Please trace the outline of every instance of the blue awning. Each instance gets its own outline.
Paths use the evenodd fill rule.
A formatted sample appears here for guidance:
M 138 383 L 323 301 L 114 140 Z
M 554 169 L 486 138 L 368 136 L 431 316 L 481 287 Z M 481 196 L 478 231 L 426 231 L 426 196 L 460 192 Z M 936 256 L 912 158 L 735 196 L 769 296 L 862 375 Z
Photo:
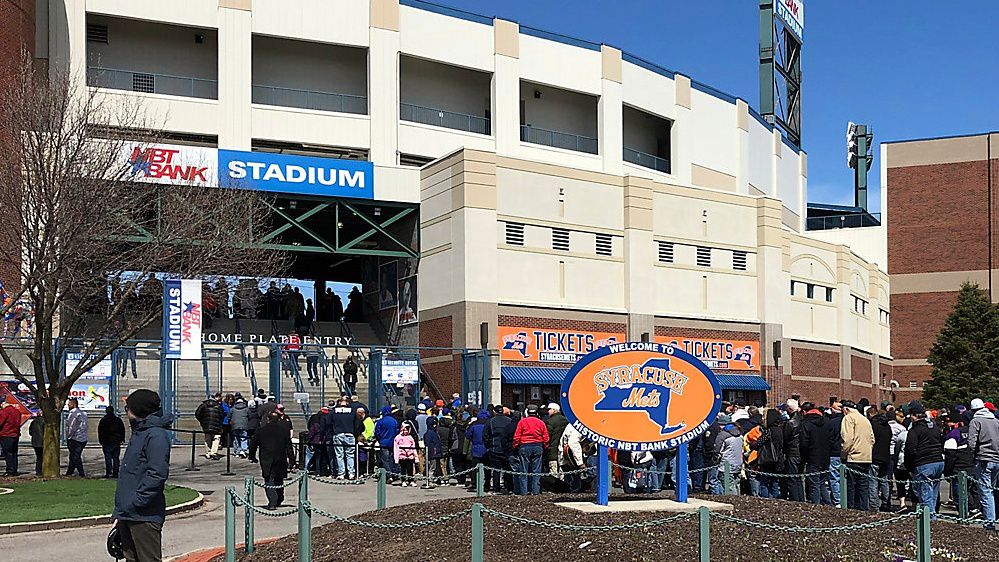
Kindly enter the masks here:
M 501 370 L 502 382 L 508 384 L 554 385 L 561 385 L 569 369 L 557 368 L 533 367 L 509 366 L 502 366 Z
M 755 375 L 716 374 L 717 377 L 723 390 L 758 390 L 767 391 L 772 390 L 770 386 L 761 376 Z

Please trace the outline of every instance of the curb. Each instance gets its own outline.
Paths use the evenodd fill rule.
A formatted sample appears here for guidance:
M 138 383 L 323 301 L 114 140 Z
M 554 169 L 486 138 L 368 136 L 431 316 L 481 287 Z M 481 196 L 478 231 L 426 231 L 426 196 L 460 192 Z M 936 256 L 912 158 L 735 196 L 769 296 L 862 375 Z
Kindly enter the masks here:
M 50 530 L 68 529 L 110 524 L 113 517 L 109 514 L 77 518 L 57 519 L 53 520 L 7 524 L 0 524 L 0 536 L 14 534 Z M 198 495 L 194 500 L 165 508 L 165 514 L 168 516 L 201 507 L 205 502 L 204 496 L 198 491 Z
M 225 547 L 210 547 L 169 558 L 167 562 L 208 562 L 217 557 L 225 554 Z M 255 545 L 258 546 L 276 542 L 279 538 L 276 537 L 255 541 Z M 245 548 L 245 543 L 240 543 L 236 545 L 238 554 Z

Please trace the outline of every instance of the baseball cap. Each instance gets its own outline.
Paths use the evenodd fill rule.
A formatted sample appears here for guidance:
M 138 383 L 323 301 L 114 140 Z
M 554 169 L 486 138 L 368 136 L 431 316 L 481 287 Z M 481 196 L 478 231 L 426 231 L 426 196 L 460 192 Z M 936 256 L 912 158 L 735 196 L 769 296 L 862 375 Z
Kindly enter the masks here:
M 547 409 L 554 410 L 560 410 L 560 405 L 556 403 L 552 402 L 547 405 Z
M 912 400 L 909 404 L 909 414 L 916 415 L 925 414 L 926 411 L 924 406 L 920 402 L 916 400 Z
M 417 410 L 423 412 L 424 412 L 427 410 L 427 406 L 425 404 L 421 403 L 417 406 Z
M 851 400 L 842 400 L 841 403 L 842 407 L 849 408 L 857 409 L 858 407 L 856 403 Z
M 978 410 L 984 408 L 985 404 L 983 400 L 979 398 L 976 398 L 971 401 L 970 408 L 973 410 Z
M 443 400 L 439 399 L 435 402 L 435 406 L 439 407 L 443 407 L 445 404 L 445 402 Z
M 537 405 L 531 404 L 527 406 L 526 410 L 527 414 L 532 416 L 537 415 L 539 409 Z

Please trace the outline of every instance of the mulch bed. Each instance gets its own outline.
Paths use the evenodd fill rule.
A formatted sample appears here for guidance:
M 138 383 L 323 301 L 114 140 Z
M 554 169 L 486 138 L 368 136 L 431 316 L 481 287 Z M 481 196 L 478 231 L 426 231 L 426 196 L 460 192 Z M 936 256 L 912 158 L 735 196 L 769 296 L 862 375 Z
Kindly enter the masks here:
M 622 560 L 697 560 L 697 517 L 656 527 L 602 532 L 561 530 L 525 525 L 485 515 L 485 560 L 598 560 L 605 562 Z M 894 561 L 914 558 L 916 518 L 877 528 L 839 533 L 794 533 L 748 527 L 711 519 L 711 559 L 729 562 L 815 561 Z M 335 522 L 314 530 L 312 540 L 313 560 L 319 562 L 370 560 L 414 561 L 470 561 L 470 516 L 439 525 L 412 529 L 373 529 Z M 734 517 L 784 526 L 826 527 L 852 525 L 891 518 L 891 514 L 867 513 L 779 500 L 727 496 L 724 501 L 735 505 Z M 491 496 L 478 499 L 483 505 L 506 513 L 536 520 L 582 525 L 622 524 L 665 518 L 664 512 L 586 514 L 552 504 L 556 501 L 592 501 L 592 496 Z M 999 533 L 989 533 L 980 528 L 935 521 L 930 532 L 935 560 L 994 560 L 999 548 Z M 423 520 L 466 509 L 476 498 L 432 501 L 389 508 L 360 515 L 358 519 L 375 522 L 394 523 Z M 238 559 L 245 562 L 284 562 L 297 559 L 297 538 L 290 535 Z

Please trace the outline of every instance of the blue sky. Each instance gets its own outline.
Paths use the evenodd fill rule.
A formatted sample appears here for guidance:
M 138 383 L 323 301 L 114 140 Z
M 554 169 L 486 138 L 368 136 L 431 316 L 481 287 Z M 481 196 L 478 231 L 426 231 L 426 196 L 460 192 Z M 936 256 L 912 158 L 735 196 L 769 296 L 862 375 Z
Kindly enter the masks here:
M 805 0 L 805 22 L 803 58 L 803 146 L 809 156 L 809 200 L 813 202 L 853 203 L 852 171 L 846 167 L 846 126 L 849 121 L 869 124 L 874 128 L 875 142 L 982 132 L 999 128 L 999 47 L 996 42 L 999 2 L 983 0 L 947 3 L 924 0 Z M 436 0 L 442 4 L 614 46 L 700 80 L 759 107 L 758 51 L 758 2 L 754 0 L 617 0 Z M 879 210 L 880 154 L 876 144 L 874 169 L 869 177 L 872 210 Z

